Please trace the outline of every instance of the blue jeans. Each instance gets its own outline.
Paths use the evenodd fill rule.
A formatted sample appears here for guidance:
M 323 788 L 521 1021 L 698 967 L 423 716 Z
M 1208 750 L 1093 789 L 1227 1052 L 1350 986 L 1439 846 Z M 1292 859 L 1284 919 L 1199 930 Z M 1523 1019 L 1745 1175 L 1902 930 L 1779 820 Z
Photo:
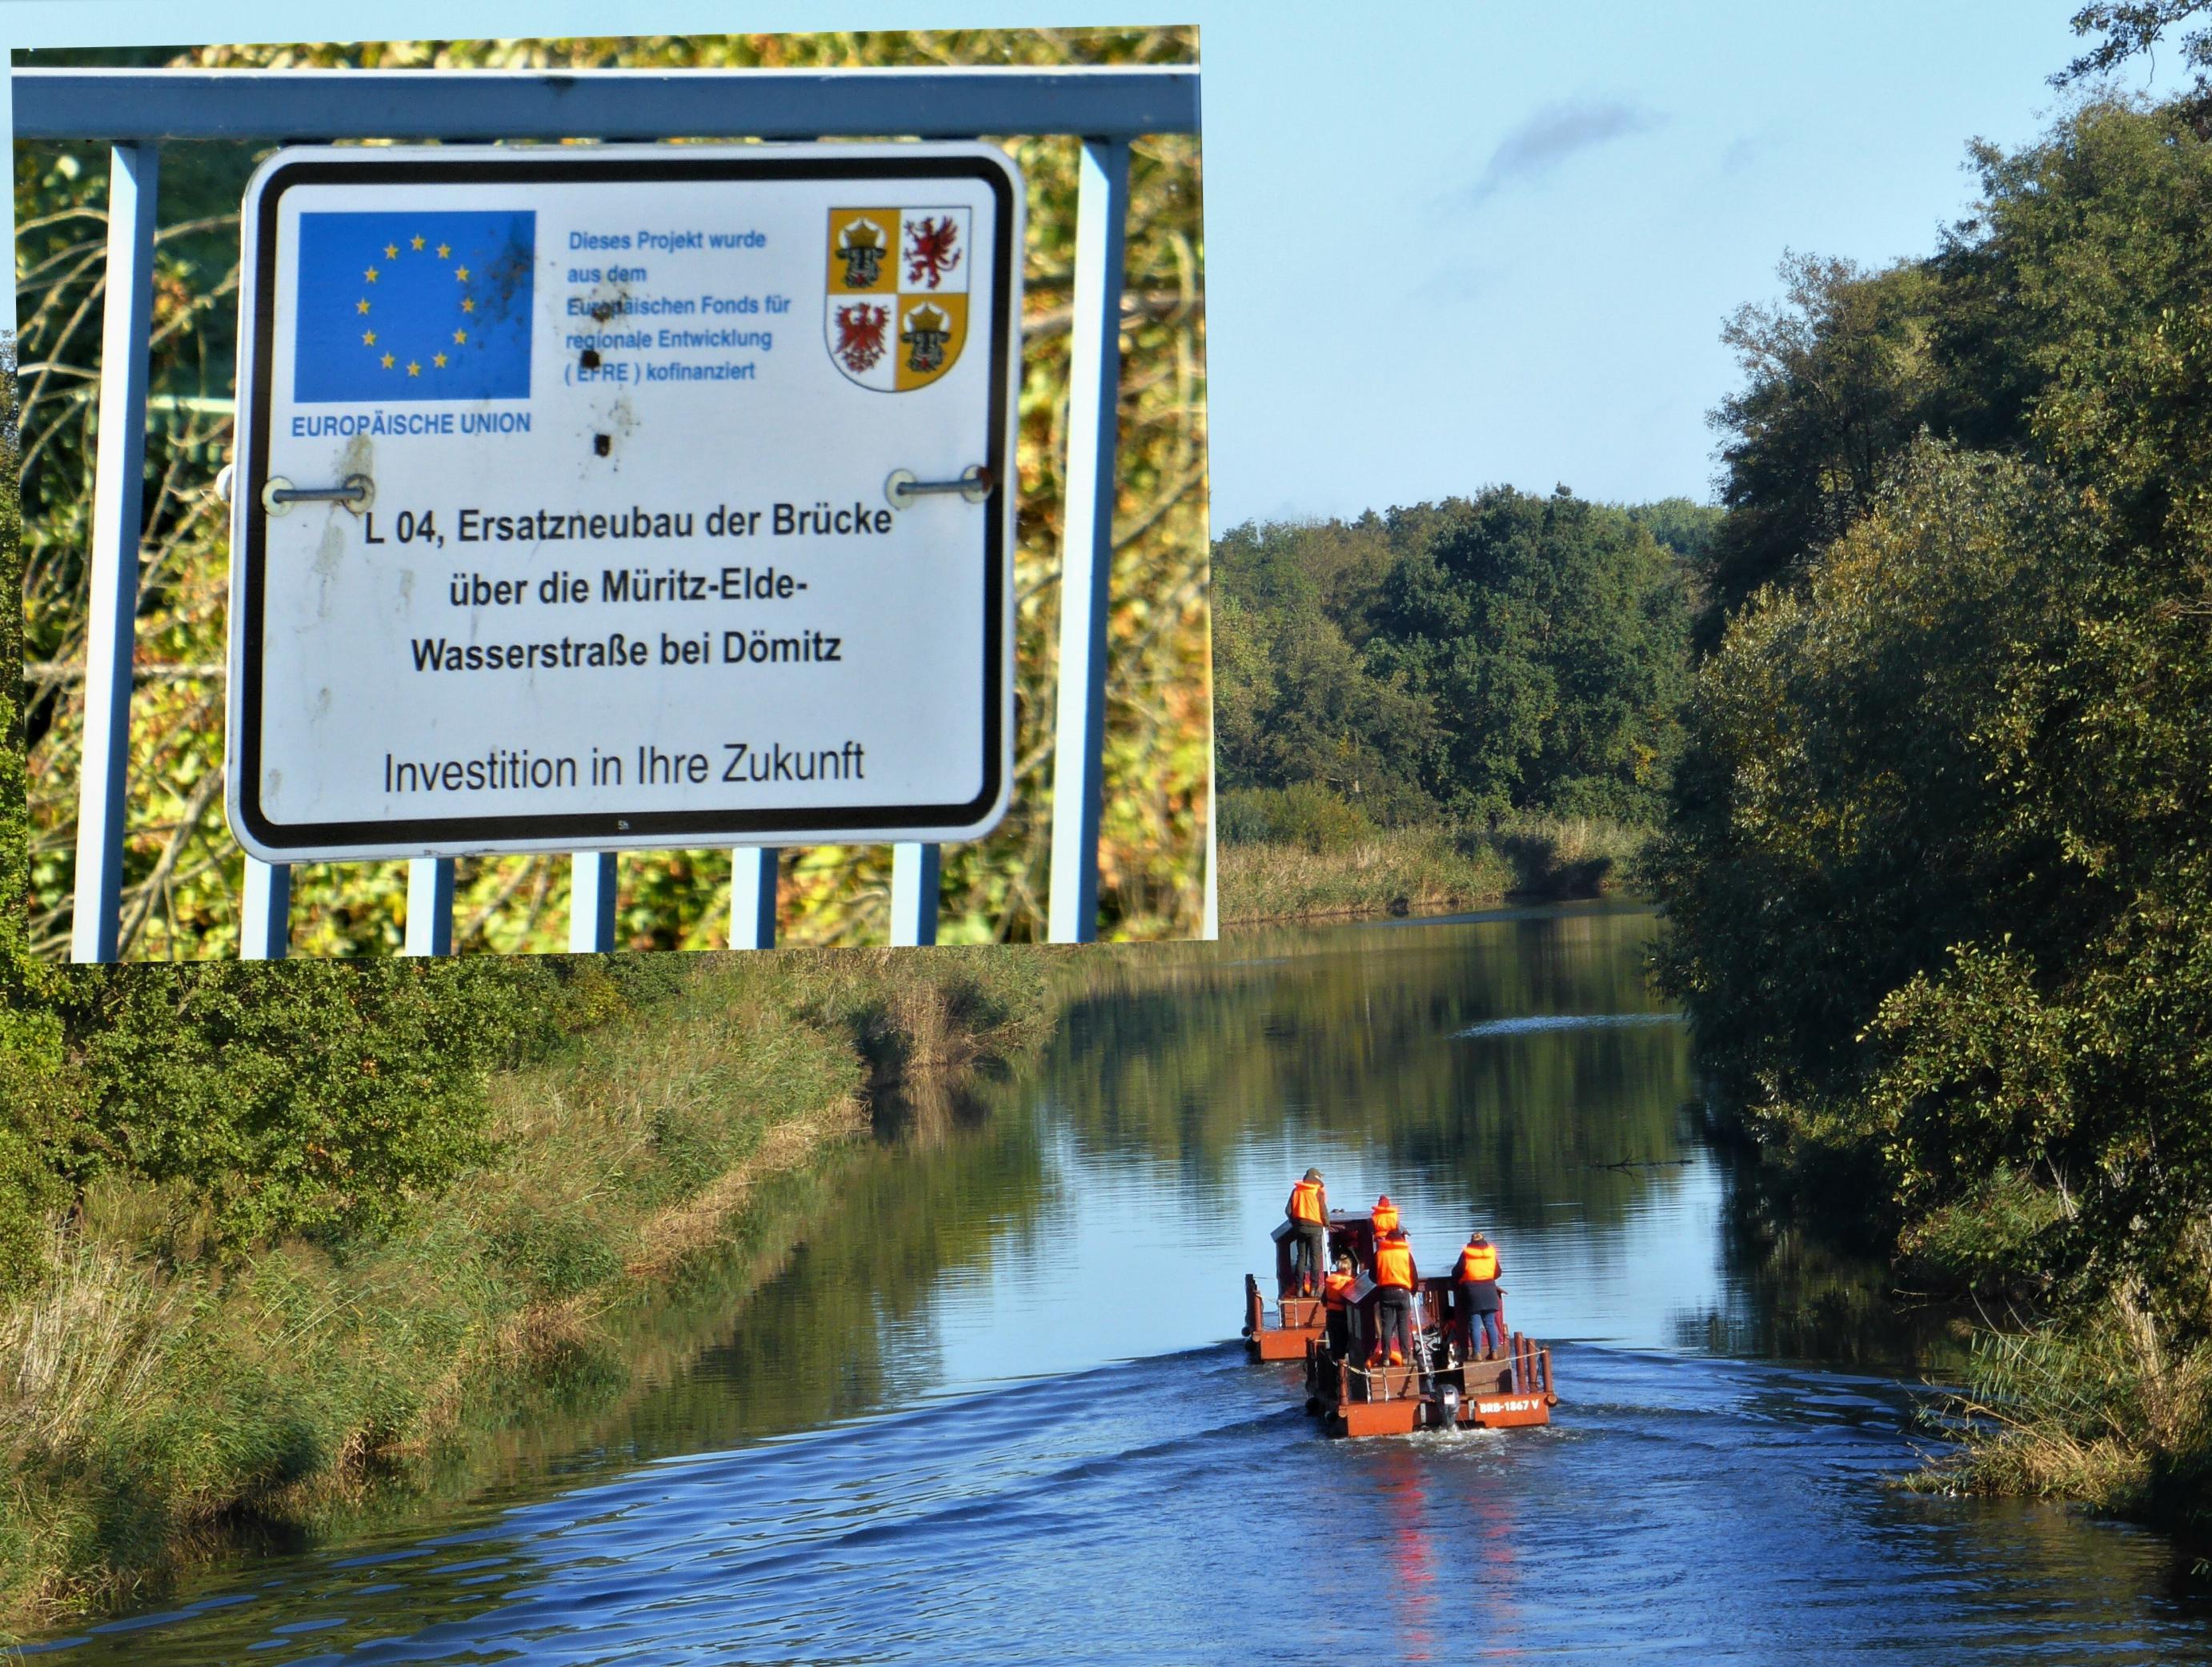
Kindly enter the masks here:
M 1468 1315 L 1468 1348 L 1471 1354 L 1480 1349 L 1503 1350 L 1507 1342 L 1497 1310 L 1470 1311 Z
M 1293 1221 L 1294 1230 L 1289 1240 L 1291 1278 L 1295 1291 L 1310 1282 L 1312 1288 L 1318 1292 L 1324 1276 L 1325 1226 L 1322 1224 Z

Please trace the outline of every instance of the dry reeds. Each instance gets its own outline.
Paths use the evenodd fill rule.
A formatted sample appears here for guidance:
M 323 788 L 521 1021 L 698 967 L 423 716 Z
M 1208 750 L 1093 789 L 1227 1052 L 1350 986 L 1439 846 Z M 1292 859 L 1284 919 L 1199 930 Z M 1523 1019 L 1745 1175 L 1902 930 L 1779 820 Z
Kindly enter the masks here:
M 77 1232 L 52 1227 L 43 1251 L 45 1274 L 33 1289 L 0 1317 L 0 1446 L 18 1464 L 27 1455 L 69 1451 L 88 1445 L 97 1426 L 129 1420 L 142 1412 L 158 1391 L 160 1371 L 179 1305 L 176 1290 L 120 1249 Z
M 1323 917 L 1440 912 L 1489 906 L 1512 896 L 1558 898 L 1596 897 L 1627 882 L 1650 837 L 1649 830 L 1601 818 L 1529 815 L 1503 819 L 1495 828 L 1462 830 L 1437 826 L 1382 830 L 1318 849 L 1313 842 L 1268 841 L 1223 844 L 1220 853 L 1220 912 L 1224 922 L 1237 923 Z
M 1977 1338 L 1966 1390 L 1942 1408 L 1938 1421 L 1960 1446 L 1911 1481 L 1915 1487 L 2078 1500 L 2115 1512 L 2141 1512 L 2154 1504 L 2164 1478 L 2199 1474 L 2212 1452 L 2212 1345 L 2176 1346 L 2165 1335 L 2138 1287 L 2123 1284 L 2088 1316 L 2016 1332 L 1986 1331 Z

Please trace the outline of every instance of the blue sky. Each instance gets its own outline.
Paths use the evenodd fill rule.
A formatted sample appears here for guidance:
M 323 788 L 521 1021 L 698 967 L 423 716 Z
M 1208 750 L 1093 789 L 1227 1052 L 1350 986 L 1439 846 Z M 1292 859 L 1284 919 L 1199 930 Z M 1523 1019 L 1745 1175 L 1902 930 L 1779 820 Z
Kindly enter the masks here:
M 2014 145 L 2037 133 L 2059 99 L 2045 79 L 2077 49 L 2066 23 L 2078 0 L 1768 0 L 1537 7 L 1481 0 L 1376 8 L 1370 23 L 1342 5 L 1194 3 L 1147 10 L 893 0 L 748 4 L 685 0 L 386 0 L 375 9 L 380 36 L 693 32 L 1193 21 L 1200 24 L 1203 63 L 1214 523 L 1344 514 L 1506 484 L 1617 500 L 1711 496 L 1714 437 L 1705 415 L 1736 380 L 1718 330 L 1734 307 L 1772 295 L 1785 248 L 1878 264 L 1925 251 L 1972 200 L 1965 146 L 1975 135 Z M 169 0 L 0 0 L 0 26 L 17 46 L 173 40 L 179 13 Z M 204 0 L 188 13 L 208 40 L 340 38 L 358 30 L 362 8 L 322 0 Z

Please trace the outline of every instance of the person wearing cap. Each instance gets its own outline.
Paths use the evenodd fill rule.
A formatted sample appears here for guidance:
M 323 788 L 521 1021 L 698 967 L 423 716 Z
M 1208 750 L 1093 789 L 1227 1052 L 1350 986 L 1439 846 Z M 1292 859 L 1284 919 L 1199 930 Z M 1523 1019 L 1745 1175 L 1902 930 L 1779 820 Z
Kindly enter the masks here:
M 1310 1166 L 1292 1189 L 1285 1207 L 1285 1215 L 1294 1230 L 1290 1243 L 1291 1281 L 1294 1289 L 1302 1296 L 1314 1295 L 1322 1285 L 1326 1250 L 1327 1199 L 1322 1171 Z
M 1387 1345 L 1389 1365 L 1404 1365 L 1413 1348 L 1413 1295 L 1419 1280 L 1409 1243 L 1402 1231 L 1395 1227 L 1376 1245 L 1374 1278 L 1377 1291 L 1377 1337 L 1370 1363 L 1378 1360 Z
M 1455 1271 L 1461 1311 L 1465 1317 L 1466 1359 L 1477 1359 L 1477 1334 L 1481 1337 L 1480 1358 L 1491 1358 L 1506 1345 L 1501 1315 L 1501 1293 L 1498 1281 L 1502 1269 L 1496 1250 L 1478 1227 L 1462 1250 Z
M 1354 1354 L 1356 1342 L 1353 1333 L 1357 1316 L 1351 1304 L 1351 1293 L 1358 1281 L 1350 1253 L 1340 1251 L 1334 1258 L 1334 1269 L 1324 1279 L 1322 1289 L 1327 1342 L 1330 1352 L 1341 1360 Z
M 1400 1214 L 1387 1194 L 1379 1195 L 1376 1202 L 1370 1214 L 1370 1224 L 1374 1243 L 1378 1246 L 1387 1236 L 1400 1228 Z

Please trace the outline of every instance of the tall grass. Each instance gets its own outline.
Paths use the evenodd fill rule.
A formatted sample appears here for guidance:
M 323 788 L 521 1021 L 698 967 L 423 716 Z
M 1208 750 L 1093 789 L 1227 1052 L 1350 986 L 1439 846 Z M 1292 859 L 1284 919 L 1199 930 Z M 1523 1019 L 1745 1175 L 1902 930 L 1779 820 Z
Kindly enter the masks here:
M 1976 1338 L 1966 1388 L 1937 1417 L 1959 1446 L 1909 1481 L 1916 1488 L 2077 1500 L 2101 1510 L 2201 1531 L 2208 1525 L 2201 1503 L 2212 1475 L 2212 1342 L 2176 1341 L 2158 1322 L 2138 1292 L 2123 1287 L 2084 1316 L 2015 1331 L 1985 1330 Z
M 1551 898 L 1592 898 L 1635 883 L 1637 866 L 1652 836 L 1652 829 L 1606 818 L 1528 814 L 1505 819 L 1481 837 L 1512 866 L 1514 893 Z
M 1468 849 L 1449 830 L 1416 829 L 1379 831 L 1334 849 L 1317 850 L 1303 844 L 1275 842 L 1223 846 L 1220 852 L 1220 916 L 1224 922 L 1237 922 L 1335 916 L 1436 912 L 1484 905 L 1503 897 L 1510 883 L 1511 871 L 1498 855 L 1484 848 Z
M 1229 922 L 1387 914 L 1432 913 L 1491 905 L 1513 894 L 1552 898 L 1596 897 L 1626 883 L 1650 835 L 1643 829 L 1595 818 L 1527 816 L 1504 820 L 1495 830 L 1437 826 L 1368 831 L 1344 839 L 1224 843 L 1220 850 L 1220 914 Z
M 115 1602 L 167 1577 L 206 1542 L 255 1524 L 296 1527 L 490 1419 L 479 1411 L 590 1348 L 596 1313 L 720 1238 L 757 1189 L 805 1170 L 866 1129 L 869 1098 L 908 1079 L 940 1076 L 1032 1044 L 1049 1024 L 1044 959 L 1033 949 L 721 957 L 695 971 L 676 999 L 587 1036 L 550 1062 L 493 1080 L 495 1159 L 441 1195 L 416 1200 L 396 1230 L 374 1241 L 282 1242 L 230 1261 L 202 1253 L 204 1200 L 138 1182 L 95 1187 L 78 1220 L 51 1223 L 44 1275 L 0 1317 L 0 1615 L 15 1623 Z

